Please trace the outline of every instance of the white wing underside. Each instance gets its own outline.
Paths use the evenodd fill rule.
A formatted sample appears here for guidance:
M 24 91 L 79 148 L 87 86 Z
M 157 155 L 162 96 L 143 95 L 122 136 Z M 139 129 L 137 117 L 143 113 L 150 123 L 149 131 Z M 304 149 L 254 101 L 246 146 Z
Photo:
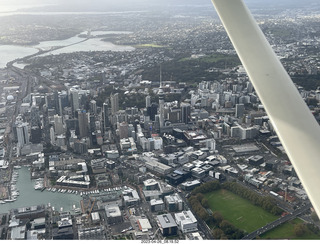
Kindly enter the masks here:
M 320 167 L 319 163 L 320 157 L 320 128 L 317 122 L 297 90 L 295 86 L 260 29 L 242 0 L 212 0 L 220 18 L 255 89 L 262 103 L 293 166 L 310 200 L 319 217 L 320 215 Z

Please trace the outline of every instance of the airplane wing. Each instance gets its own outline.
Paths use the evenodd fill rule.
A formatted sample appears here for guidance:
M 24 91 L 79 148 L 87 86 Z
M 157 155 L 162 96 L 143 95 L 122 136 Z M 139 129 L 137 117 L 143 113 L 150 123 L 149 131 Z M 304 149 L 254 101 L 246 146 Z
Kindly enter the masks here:
M 220 18 L 257 93 L 261 101 L 294 168 L 310 200 L 319 217 L 320 215 L 320 128 L 316 120 L 303 100 L 294 84 L 274 52 L 255 20 L 242 0 L 212 0 Z

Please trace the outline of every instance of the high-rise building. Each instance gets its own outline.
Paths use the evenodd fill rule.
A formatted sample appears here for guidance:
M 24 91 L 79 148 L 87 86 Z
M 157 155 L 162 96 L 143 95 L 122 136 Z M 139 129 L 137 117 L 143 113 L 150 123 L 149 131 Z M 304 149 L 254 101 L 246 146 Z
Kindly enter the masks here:
M 89 115 L 89 122 L 90 132 L 94 132 L 96 129 L 95 116 L 93 115 Z
M 32 128 L 31 126 L 31 131 L 30 142 L 36 144 L 37 144 L 41 143 L 42 137 L 42 132 L 40 127 L 38 126 L 33 126 Z
M 90 103 L 90 113 L 94 115 L 98 114 L 97 113 L 97 108 L 96 101 L 95 100 L 91 100 Z
M 155 115 L 157 114 L 158 106 L 157 104 L 153 103 L 152 103 L 150 107 L 147 108 L 147 114 L 153 122 L 154 120 L 155 122 Z
M 89 130 L 88 125 L 89 125 L 88 121 L 88 117 L 86 111 L 84 110 L 82 110 L 78 112 L 79 131 L 80 138 L 87 137 L 89 136 Z
M 127 138 L 128 138 L 128 127 L 129 129 L 128 124 L 127 122 L 123 122 L 119 124 L 119 135 L 120 139 Z
M 75 114 L 75 113 L 79 108 L 79 95 L 78 90 L 77 90 L 73 88 L 70 89 L 71 99 L 71 105 L 73 114 Z
M 62 116 L 60 116 L 56 114 L 55 116 L 54 114 L 54 125 L 55 133 L 58 135 L 60 135 L 64 133 L 63 126 Z
M 148 95 L 146 98 L 146 108 L 150 107 L 151 105 L 151 97 Z
M 119 111 L 119 94 L 117 93 L 115 94 L 114 94 L 110 96 L 111 106 L 111 113 L 114 114 L 118 111 Z
M 103 103 L 103 109 L 102 113 L 103 119 L 103 131 L 106 131 L 106 129 L 109 125 L 110 124 L 109 121 L 108 114 L 109 116 L 108 111 L 108 105 L 107 103 Z
M 63 114 L 64 108 L 68 106 L 69 106 L 68 95 L 65 91 L 63 91 L 58 95 L 59 109 L 59 115 L 62 116 Z
M 238 119 L 239 118 L 243 117 L 245 109 L 245 108 L 244 104 L 236 104 L 236 111 L 235 115 Z
M 50 130 L 50 143 L 53 145 L 55 145 L 55 137 L 54 128 L 52 127 L 51 126 L 49 132 Z
M 22 147 L 27 144 L 29 144 L 29 138 L 28 127 L 28 123 L 24 123 L 26 122 L 22 123 L 18 125 L 17 124 L 16 131 L 17 129 L 18 145 L 19 143 L 20 147 Z
M 191 114 L 191 108 L 190 104 L 186 103 L 182 103 L 181 106 L 181 121 L 186 124 L 190 122 L 191 118 L 190 120 Z

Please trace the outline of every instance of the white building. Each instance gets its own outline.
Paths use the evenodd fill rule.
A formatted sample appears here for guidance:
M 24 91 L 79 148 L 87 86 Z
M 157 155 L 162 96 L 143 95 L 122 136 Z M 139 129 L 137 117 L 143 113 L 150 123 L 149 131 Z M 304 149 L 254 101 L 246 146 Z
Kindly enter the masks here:
M 16 130 L 17 130 L 18 144 L 19 144 L 21 148 L 22 147 L 27 144 L 29 144 L 29 138 L 28 127 L 28 123 L 20 123 L 19 125 L 18 123 Z
M 184 211 L 180 213 L 175 213 L 175 220 L 177 224 L 179 229 L 184 233 L 193 232 L 198 230 L 197 225 L 197 221 L 196 219 L 190 210 L 186 211 Z
M 154 150 L 162 150 L 163 145 L 163 141 L 161 137 L 155 137 L 153 138 L 154 140 Z

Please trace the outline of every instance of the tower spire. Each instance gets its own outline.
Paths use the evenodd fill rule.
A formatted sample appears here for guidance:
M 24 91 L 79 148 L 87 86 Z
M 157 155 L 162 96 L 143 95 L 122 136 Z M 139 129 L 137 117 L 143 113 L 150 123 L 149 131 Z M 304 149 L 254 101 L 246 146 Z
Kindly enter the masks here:
M 160 88 L 162 88 L 162 74 L 161 63 L 160 66 Z

